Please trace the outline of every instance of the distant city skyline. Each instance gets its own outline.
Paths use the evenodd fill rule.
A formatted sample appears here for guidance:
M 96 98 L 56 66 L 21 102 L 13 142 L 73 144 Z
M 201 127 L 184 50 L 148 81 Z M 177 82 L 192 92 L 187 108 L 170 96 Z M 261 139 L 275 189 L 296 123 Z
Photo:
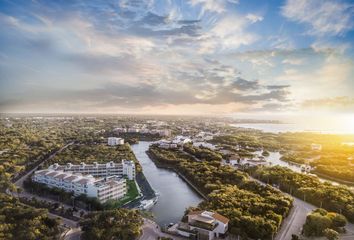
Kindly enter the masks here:
M 301 118 L 312 115 L 322 118 L 335 116 L 349 122 L 354 119 L 354 5 L 352 1 L 336 0 L 288 0 L 284 1 L 216 0 L 163 1 L 153 0 L 120 1 L 0 1 L 0 23 L 2 27 L 0 34 L 0 112 L 86 113 L 171 114 L 207 114 L 265 118 Z

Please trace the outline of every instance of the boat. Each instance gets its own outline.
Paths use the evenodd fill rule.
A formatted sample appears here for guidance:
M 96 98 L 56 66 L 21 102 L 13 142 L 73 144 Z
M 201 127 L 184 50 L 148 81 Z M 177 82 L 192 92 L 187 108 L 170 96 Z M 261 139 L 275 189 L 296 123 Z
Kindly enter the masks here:
M 140 205 L 139 208 L 141 210 L 148 210 L 152 208 L 157 202 L 157 197 L 155 198 L 146 200 L 142 200 Z

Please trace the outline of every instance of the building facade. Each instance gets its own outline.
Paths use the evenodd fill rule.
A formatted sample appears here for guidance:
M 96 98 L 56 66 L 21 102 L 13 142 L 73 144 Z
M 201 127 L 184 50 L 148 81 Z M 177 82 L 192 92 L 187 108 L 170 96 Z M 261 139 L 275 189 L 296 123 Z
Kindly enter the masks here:
M 98 199 L 102 203 L 103 203 L 110 199 L 117 200 L 125 196 L 127 192 L 126 180 L 124 178 L 120 178 L 116 176 L 112 176 L 98 179 L 90 175 L 83 175 L 79 173 L 66 172 L 59 170 L 45 169 L 47 170 L 40 170 L 35 172 L 32 179 L 35 182 L 44 184 L 51 188 L 54 187 L 62 189 L 68 192 L 73 192 L 75 196 L 83 194 L 89 197 L 94 197 Z
M 86 175 L 91 175 L 95 177 L 106 177 L 113 176 L 122 177 L 126 177 L 130 180 L 134 180 L 136 175 L 135 166 L 135 162 L 127 160 L 122 160 L 119 164 L 111 161 L 107 163 L 99 164 L 95 161 L 93 164 L 89 164 L 81 163 L 76 165 L 69 163 L 65 165 L 60 165 L 56 163 L 48 167 L 49 170 L 53 170 L 66 172 L 79 173 Z
M 187 216 L 188 218 L 188 223 L 180 223 L 177 228 L 177 232 L 179 235 L 193 239 L 206 239 L 211 240 L 217 238 L 226 236 L 228 229 L 228 225 L 229 219 L 217 213 L 206 211 L 197 211 L 189 213 Z
M 122 138 L 113 137 L 109 137 L 107 141 L 107 144 L 110 146 L 123 145 L 124 143 L 124 139 Z

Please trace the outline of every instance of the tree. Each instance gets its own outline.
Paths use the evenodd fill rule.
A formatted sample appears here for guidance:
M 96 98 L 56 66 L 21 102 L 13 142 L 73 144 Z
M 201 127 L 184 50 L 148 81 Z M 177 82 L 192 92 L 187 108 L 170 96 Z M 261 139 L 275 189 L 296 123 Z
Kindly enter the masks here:
M 328 214 L 332 221 L 332 228 L 336 229 L 337 228 L 341 228 L 345 227 L 346 223 L 347 225 L 347 220 L 343 215 L 335 213 L 330 213 Z
M 322 236 L 324 230 L 331 227 L 331 220 L 326 216 L 324 216 L 317 212 L 316 212 L 307 216 L 307 218 L 305 224 L 303 228 L 304 234 L 307 236 Z
M 330 240 L 338 240 L 339 238 L 339 233 L 332 229 L 327 228 L 327 229 L 324 230 L 324 234 L 327 239 Z
M 116 209 L 114 210 L 97 212 L 86 215 L 84 220 L 80 222 L 83 232 L 83 239 L 92 240 L 100 239 L 103 240 L 111 240 L 115 239 L 126 240 L 136 239 L 140 234 L 143 221 L 138 211 L 134 210 L 122 209 Z
M 292 240 L 300 240 L 300 237 L 298 235 L 292 234 L 291 239 Z

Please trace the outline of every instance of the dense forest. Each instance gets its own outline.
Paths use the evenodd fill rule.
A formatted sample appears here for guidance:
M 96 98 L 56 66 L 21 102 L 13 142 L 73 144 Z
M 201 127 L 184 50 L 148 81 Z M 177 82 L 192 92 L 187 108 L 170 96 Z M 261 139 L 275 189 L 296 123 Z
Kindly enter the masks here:
M 80 222 L 83 232 L 82 239 L 89 240 L 98 240 L 96 239 L 105 240 L 119 239 L 122 240 L 129 240 L 136 239 L 140 235 L 143 222 L 142 218 L 138 211 L 134 210 L 122 209 L 117 209 L 108 211 L 94 212 L 89 214 Z
M 139 163 L 136 159 L 130 147 L 127 143 L 123 145 L 113 146 L 108 146 L 105 141 L 104 143 L 87 144 L 75 144 L 70 146 L 63 151 L 57 154 L 56 156 L 46 163 L 46 166 L 56 163 L 62 164 L 71 163 L 75 164 L 79 164 L 83 162 L 87 164 L 91 164 L 94 162 L 102 163 L 106 163 L 111 161 L 118 162 L 125 159 L 135 161 L 137 166 L 137 171 L 142 171 Z
M 325 209 L 329 211 L 340 212 L 347 217 L 350 222 L 354 222 L 354 193 L 348 188 L 342 185 L 336 186 L 329 183 L 323 183 L 316 177 L 308 175 L 297 173 L 287 168 L 276 166 L 277 167 L 260 168 L 249 170 L 250 174 L 256 178 L 268 183 L 278 185 L 280 189 L 317 206 Z
M 292 199 L 279 191 L 269 186 L 263 186 L 254 181 L 248 179 L 247 175 L 228 166 L 221 166 L 219 161 L 190 161 L 190 158 L 186 158 L 185 155 L 177 150 L 164 150 L 152 146 L 149 150 L 149 154 L 156 161 L 161 164 L 172 167 L 177 171 L 189 179 L 198 189 L 207 194 L 208 198 L 198 206 L 201 209 L 206 209 L 216 211 L 230 219 L 229 228 L 231 233 L 254 238 L 267 239 L 271 239 L 275 234 L 279 228 L 284 217 L 286 217 L 292 206 Z M 172 162 L 169 156 L 174 156 Z
M 46 240 L 57 239 L 61 231 L 59 228 L 59 220 L 48 218 L 47 210 L 30 207 L 21 203 L 15 198 L 2 193 L 0 193 L 0 239 L 12 240 L 34 240 L 41 239 Z
M 312 237 L 325 236 L 329 239 L 339 239 L 339 233 L 345 232 L 344 228 L 347 222 L 346 218 L 342 215 L 337 213 L 332 212 L 328 212 L 324 209 L 316 209 L 307 216 L 306 221 L 303 227 L 303 233 L 305 236 Z

